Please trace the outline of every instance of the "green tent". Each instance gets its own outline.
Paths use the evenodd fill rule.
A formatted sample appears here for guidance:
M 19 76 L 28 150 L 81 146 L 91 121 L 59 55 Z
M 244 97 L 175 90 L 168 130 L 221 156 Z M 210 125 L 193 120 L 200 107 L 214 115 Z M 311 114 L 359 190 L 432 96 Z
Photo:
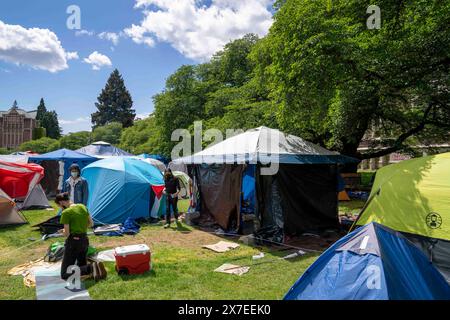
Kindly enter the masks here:
M 369 199 L 356 224 L 363 226 L 373 221 L 409 235 L 409 238 L 425 251 L 433 261 L 445 267 L 450 268 L 450 152 L 437 155 L 417 158 L 384 167 L 377 171 L 376 176 Z

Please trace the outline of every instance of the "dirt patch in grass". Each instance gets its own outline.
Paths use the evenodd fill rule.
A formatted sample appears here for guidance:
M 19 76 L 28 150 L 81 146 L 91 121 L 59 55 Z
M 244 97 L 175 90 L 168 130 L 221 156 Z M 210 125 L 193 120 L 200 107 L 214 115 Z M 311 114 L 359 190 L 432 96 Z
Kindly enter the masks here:
M 175 225 L 172 226 L 168 229 L 164 229 L 161 224 L 142 227 L 140 233 L 135 236 L 114 237 L 98 239 L 102 237 L 90 237 L 92 243 L 97 243 L 103 247 L 107 247 L 112 248 L 129 244 L 144 243 L 151 247 L 156 244 L 163 244 L 180 248 L 192 249 L 200 247 L 207 244 L 212 244 L 224 239 L 216 235 L 188 227 L 182 227 L 182 230 L 178 230 Z M 226 241 L 237 241 L 239 237 L 228 237 Z

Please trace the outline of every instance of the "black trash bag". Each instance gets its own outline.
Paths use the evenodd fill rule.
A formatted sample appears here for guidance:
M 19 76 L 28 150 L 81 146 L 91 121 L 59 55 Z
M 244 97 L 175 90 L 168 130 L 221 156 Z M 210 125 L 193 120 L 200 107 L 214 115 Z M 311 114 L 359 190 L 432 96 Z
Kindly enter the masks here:
M 38 228 L 42 234 L 47 235 L 56 233 L 64 227 L 64 225 L 60 223 L 60 216 L 56 216 L 36 225 L 32 226 Z
M 256 232 L 255 231 L 254 236 L 256 244 L 262 245 L 277 244 L 281 245 L 283 242 L 284 238 L 284 234 L 283 229 L 275 225 L 273 225 L 266 227 L 262 228 Z
M 283 243 L 284 237 L 284 218 L 282 206 L 282 198 L 277 179 L 275 176 L 263 176 L 261 179 L 262 185 L 261 189 L 264 196 L 264 200 L 260 206 L 262 209 L 260 213 L 261 215 L 262 227 L 254 234 L 256 238 L 262 238 L 268 241 L 264 241 L 256 239 L 260 244 L 277 243 Z

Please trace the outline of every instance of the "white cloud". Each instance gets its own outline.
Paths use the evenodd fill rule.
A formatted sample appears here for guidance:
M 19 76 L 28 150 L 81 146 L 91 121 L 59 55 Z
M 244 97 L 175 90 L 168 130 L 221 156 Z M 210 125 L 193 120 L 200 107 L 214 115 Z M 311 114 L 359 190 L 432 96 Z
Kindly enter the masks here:
M 153 1 L 143 0 L 136 0 L 135 7 L 136 8 L 146 7 L 150 5 Z
M 110 41 L 115 45 L 117 45 L 119 42 L 120 37 L 124 34 L 122 33 L 106 32 L 102 32 L 97 36 L 101 39 Z
M 78 60 L 79 58 L 78 52 L 67 52 L 66 55 L 66 59 L 69 60 Z
M 90 116 L 82 116 L 84 117 L 80 117 L 73 120 L 67 120 L 61 119 L 60 118 L 59 123 L 63 130 L 63 133 L 66 134 L 73 132 L 86 131 L 91 131 L 92 127 L 91 120 Z
M 110 41 L 116 46 L 117 46 L 121 37 L 125 36 L 124 32 L 117 32 L 119 33 L 113 32 L 109 32 L 107 31 L 101 32 L 97 34 L 96 32 L 82 29 L 84 30 L 79 30 L 75 32 L 76 37 L 77 36 L 90 36 L 88 37 L 96 36 L 100 39 Z
M 89 57 L 84 59 L 84 62 L 89 64 L 91 65 L 93 70 L 100 70 L 101 67 L 107 67 L 112 65 L 110 58 L 96 51 L 95 51 L 89 55 Z
M 200 0 L 192 0 L 177 1 L 169 0 L 136 0 L 135 7 L 143 10 L 144 18 L 139 25 L 134 25 L 124 30 L 125 34 L 131 38 L 134 42 L 151 46 L 157 41 L 170 43 L 174 48 L 189 58 L 200 61 L 207 60 L 231 40 L 239 38 L 249 33 L 254 33 L 260 36 L 265 36 L 272 23 L 272 14 L 269 9 L 274 0 L 213 0 L 209 6 L 204 5 Z
M 72 120 L 68 120 L 60 119 L 59 122 L 62 125 L 68 125 L 79 124 L 89 122 L 91 121 L 91 118 L 87 116 L 85 117 L 80 117 L 76 119 Z
M 129 37 L 135 42 L 139 44 L 145 44 L 150 47 L 154 46 L 155 42 L 153 38 L 149 36 L 145 36 L 146 30 L 144 27 L 136 25 L 133 24 L 131 27 L 124 30 L 124 33 Z
M 68 68 L 67 59 L 67 54 L 55 33 L 47 29 L 33 28 L 27 29 L 19 25 L 10 25 L 0 21 L 0 60 L 19 65 L 28 65 L 35 69 L 45 70 L 54 73 Z
M 149 117 L 152 113 L 143 113 L 139 114 L 136 114 L 136 119 L 145 119 Z
M 95 33 L 92 31 L 85 30 L 83 29 L 84 30 L 79 30 L 75 32 L 75 35 L 78 36 L 93 36 Z

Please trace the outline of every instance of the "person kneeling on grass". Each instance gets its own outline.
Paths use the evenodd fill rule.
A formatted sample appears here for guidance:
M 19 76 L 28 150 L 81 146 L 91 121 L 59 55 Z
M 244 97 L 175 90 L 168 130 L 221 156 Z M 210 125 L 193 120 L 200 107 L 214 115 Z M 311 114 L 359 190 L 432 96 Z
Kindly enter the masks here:
M 171 207 L 172 207 L 176 223 L 179 225 L 180 221 L 178 215 L 178 210 L 177 206 L 178 198 L 179 191 L 181 190 L 180 184 L 178 178 L 173 175 L 171 169 L 166 169 L 164 173 L 165 188 L 164 192 L 166 196 L 166 225 L 165 223 L 164 228 L 170 227 L 171 219 Z
M 61 278 L 67 280 L 73 273 L 68 272 L 70 267 L 76 264 L 80 268 L 81 276 L 92 275 L 95 281 L 105 279 L 107 274 L 104 266 L 102 262 L 95 262 L 90 265 L 87 262 L 87 255 L 89 244 L 89 240 L 87 234 L 88 227 L 92 227 L 93 223 L 92 219 L 85 205 L 81 204 L 74 204 L 70 201 L 70 197 L 68 193 L 61 193 L 56 196 L 55 202 L 62 210 L 60 223 L 64 225 L 64 229 L 60 230 L 66 237 L 64 254 L 61 267 Z

